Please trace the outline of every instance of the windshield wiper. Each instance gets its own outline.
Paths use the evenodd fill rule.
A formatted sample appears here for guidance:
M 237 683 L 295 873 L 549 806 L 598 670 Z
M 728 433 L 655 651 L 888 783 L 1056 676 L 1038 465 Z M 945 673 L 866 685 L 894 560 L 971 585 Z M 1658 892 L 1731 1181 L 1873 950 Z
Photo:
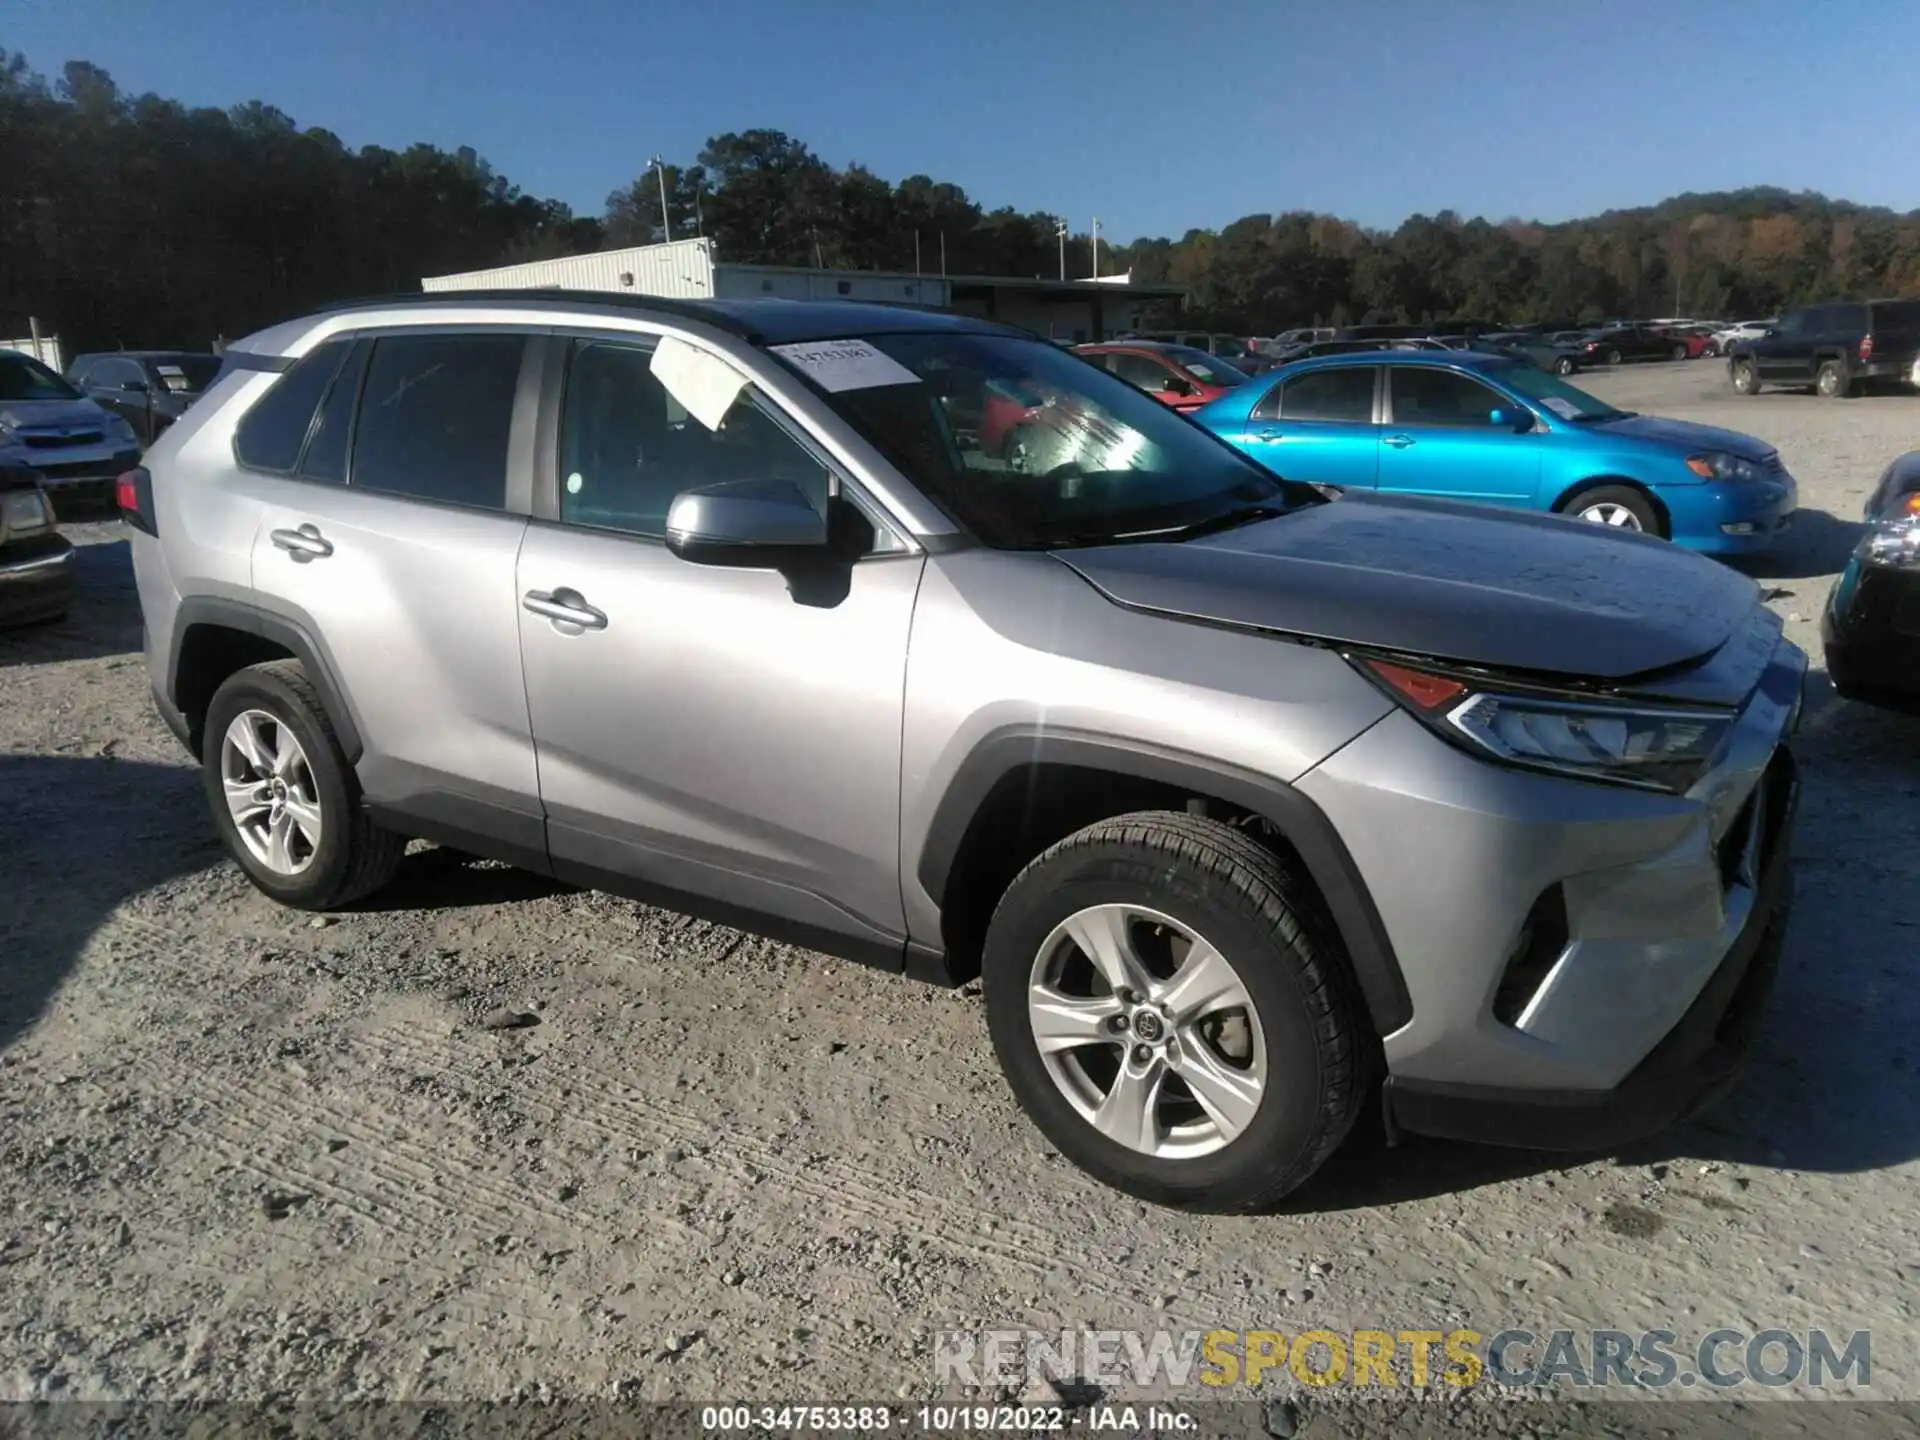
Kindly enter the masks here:
M 1575 418 L 1574 423 L 1596 423 L 1628 418 L 1633 418 L 1638 412 L 1619 410 L 1611 410 L 1600 414 L 1584 413 Z
M 1286 509 L 1271 505 L 1260 504 L 1237 507 L 1186 525 L 1149 531 L 1134 532 L 1114 537 L 1116 540 L 1145 539 L 1184 541 L 1237 528 L 1249 524 L 1282 517 L 1290 512 Z

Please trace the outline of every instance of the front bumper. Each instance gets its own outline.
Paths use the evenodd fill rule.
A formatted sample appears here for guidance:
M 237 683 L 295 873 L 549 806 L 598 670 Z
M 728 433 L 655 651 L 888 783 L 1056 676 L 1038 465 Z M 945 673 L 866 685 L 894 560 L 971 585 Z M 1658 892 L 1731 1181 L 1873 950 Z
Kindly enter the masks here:
M 1673 543 L 1697 552 L 1716 555 L 1737 555 L 1769 552 L 1779 544 L 1792 523 L 1798 505 L 1797 480 L 1783 468 L 1765 473 L 1762 478 L 1746 481 L 1716 481 L 1655 487 L 1654 493 L 1668 511 Z
M 1406 1127 L 1535 1145 L 1592 1143 L 1592 1135 L 1656 1130 L 1727 1078 L 1741 1050 L 1722 1025 L 1741 994 L 1763 999 L 1769 934 L 1785 924 L 1787 855 L 1796 783 L 1785 739 L 1799 712 L 1807 658 L 1772 626 L 1766 649 L 1721 660 L 1720 684 L 1752 685 L 1717 765 L 1685 795 L 1635 790 L 1503 767 L 1448 745 L 1405 714 L 1390 715 L 1295 782 L 1342 834 L 1399 961 L 1413 1019 L 1382 1039 L 1396 1121 Z M 1557 1142 L 1524 1116 L 1591 1114 L 1583 1134 Z
M 137 444 L 124 446 L 110 445 L 79 447 L 42 447 L 19 450 L 19 462 L 38 472 L 44 488 L 57 493 L 111 486 L 120 474 L 139 465 L 142 453 Z
M 1823 649 L 1830 677 L 1839 693 L 1856 699 L 1902 698 L 1920 702 L 1920 571 L 1900 566 L 1868 563 L 1855 555 L 1834 585 L 1822 618 Z
M 1388 1128 L 1446 1138 L 1549 1150 L 1584 1151 L 1611 1148 L 1660 1131 L 1709 1106 L 1733 1086 L 1760 1030 L 1791 915 L 1793 884 L 1788 845 L 1799 791 L 1789 752 L 1782 750 L 1770 795 L 1755 899 L 1746 921 L 1722 963 L 1672 1030 L 1623 1081 L 1608 1090 L 1527 1089 L 1388 1078 L 1383 1091 Z
M 0 548 L 0 626 L 20 625 L 58 617 L 68 609 L 75 589 L 75 560 L 72 544 L 56 532 L 25 539 L 18 539 Z

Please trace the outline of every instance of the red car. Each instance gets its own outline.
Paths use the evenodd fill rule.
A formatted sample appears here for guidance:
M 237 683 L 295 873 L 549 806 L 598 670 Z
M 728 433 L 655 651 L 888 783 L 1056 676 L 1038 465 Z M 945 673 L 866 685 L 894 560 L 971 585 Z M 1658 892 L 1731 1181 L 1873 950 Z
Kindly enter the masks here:
M 1182 413 L 1194 410 L 1249 380 L 1246 374 L 1224 360 L 1197 348 L 1161 342 L 1130 341 L 1087 344 L 1073 347 L 1076 352 Z

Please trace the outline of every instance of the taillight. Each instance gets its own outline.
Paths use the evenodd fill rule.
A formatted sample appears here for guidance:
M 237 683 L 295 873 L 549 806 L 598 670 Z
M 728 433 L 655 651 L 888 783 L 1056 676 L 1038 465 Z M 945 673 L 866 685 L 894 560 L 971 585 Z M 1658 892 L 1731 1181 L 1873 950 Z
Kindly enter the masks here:
M 150 535 L 157 535 L 157 527 L 154 513 L 150 472 L 144 467 L 137 467 L 120 475 L 115 482 L 116 503 L 124 522 Z
M 1870 360 L 1873 353 L 1873 338 L 1870 333 L 1863 336 L 1858 345 L 1858 359 L 1863 362 Z

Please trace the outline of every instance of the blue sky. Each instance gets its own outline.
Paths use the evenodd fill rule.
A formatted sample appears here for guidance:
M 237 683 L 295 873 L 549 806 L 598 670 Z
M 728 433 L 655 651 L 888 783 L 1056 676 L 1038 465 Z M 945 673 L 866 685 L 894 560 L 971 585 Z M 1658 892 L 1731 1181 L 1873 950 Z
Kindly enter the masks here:
M 1484 0 L 1011 0 L 879 0 L 172 0 L 4 0 L 0 42 L 52 76 L 69 57 L 102 64 L 124 88 L 221 106 L 257 97 L 357 145 L 470 144 L 523 189 L 592 213 L 656 151 L 689 162 L 710 133 L 761 126 L 788 130 L 836 165 L 858 160 L 893 181 L 916 171 L 961 183 L 978 202 L 1060 212 L 1117 240 L 1223 225 L 1243 214 L 1306 207 L 1389 227 L 1414 211 L 1561 219 L 1693 191 L 1772 183 L 1906 210 L 1920 205 L 1920 152 L 1911 143 L 1920 7 L 1909 0 L 1569 0 L 1500 4 Z

